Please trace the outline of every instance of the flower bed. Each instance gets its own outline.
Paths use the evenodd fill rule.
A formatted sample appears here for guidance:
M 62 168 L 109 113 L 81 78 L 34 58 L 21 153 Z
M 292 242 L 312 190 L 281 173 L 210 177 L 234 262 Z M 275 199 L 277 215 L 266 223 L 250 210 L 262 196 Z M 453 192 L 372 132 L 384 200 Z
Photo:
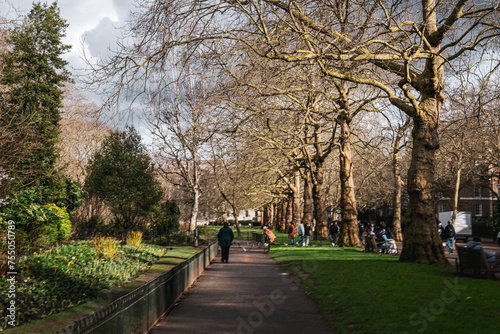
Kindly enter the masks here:
M 155 261 L 164 255 L 166 249 L 156 246 L 143 244 L 139 247 L 128 245 L 123 245 L 115 241 L 119 247 L 115 255 L 111 258 L 95 248 L 93 242 L 85 241 L 59 246 L 22 257 L 17 260 L 18 272 L 16 287 L 16 325 L 35 319 L 42 318 L 95 298 L 112 288 L 120 286 L 139 273 L 145 270 Z M 8 283 L 4 276 L 0 280 L 0 303 L 2 311 L 2 319 L 5 319 L 0 328 L 7 328 L 7 301 Z

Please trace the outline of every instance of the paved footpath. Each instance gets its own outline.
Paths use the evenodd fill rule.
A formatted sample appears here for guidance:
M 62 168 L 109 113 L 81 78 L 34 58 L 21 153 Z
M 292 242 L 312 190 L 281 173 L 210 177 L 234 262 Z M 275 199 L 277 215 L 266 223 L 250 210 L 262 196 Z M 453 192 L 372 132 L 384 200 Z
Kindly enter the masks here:
M 195 284 L 191 286 L 178 303 L 149 333 L 154 334 L 185 334 L 214 333 L 218 334 L 233 333 L 242 334 L 295 333 L 300 334 L 311 333 L 320 334 L 333 332 L 316 305 L 296 281 L 275 263 L 262 249 L 256 248 L 249 249 L 232 246 L 230 250 L 229 263 L 221 263 L 219 254 Z M 243 247 L 247 242 L 241 242 Z

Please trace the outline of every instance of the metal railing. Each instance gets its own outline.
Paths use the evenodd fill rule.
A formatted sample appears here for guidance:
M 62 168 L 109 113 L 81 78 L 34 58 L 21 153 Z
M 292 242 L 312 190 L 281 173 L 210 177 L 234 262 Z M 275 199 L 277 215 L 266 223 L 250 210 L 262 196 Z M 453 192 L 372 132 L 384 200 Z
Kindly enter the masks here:
M 57 331 L 53 334 L 105 333 L 147 333 L 162 315 L 169 311 L 180 296 L 201 274 L 217 254 L 218 242 L 213 242 L 206 248 L 185 261 L 177 265 L 170 270 L 124 296 L 116 300 L 92 314 L 76 321 L 71 325 Z

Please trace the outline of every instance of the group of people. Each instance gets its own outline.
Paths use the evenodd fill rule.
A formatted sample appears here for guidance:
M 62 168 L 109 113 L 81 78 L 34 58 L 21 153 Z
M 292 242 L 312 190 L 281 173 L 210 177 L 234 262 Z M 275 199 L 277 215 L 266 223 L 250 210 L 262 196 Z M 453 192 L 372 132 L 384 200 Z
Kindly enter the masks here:
M 453 225 L 449 220 L 446 227 L 443 227 L 441 221 L 438 221 L 438 232 L 443 242 L 444 247 L 447 247 L 448 249 L 449 254 L 452 254 L 456 235 L 455 230 Z
M 229 259 L 229 250 L 234 238 L 234 234 L 232 230 L 226 221 L 221 228 L 218 233 L 218 238 L 219 244 L 221 248 L 221 261 L 224 263 L 228 263 Z M 265 241 L 265 246 L 268 246 L 275 240 L 276 236 L 271 230 L 266 222 L 264 222 L 263 227 L 263 233 Z
M 366 228 L 361 221 L 358 221 L 359 240 L 363 243 L 365 234 L 376 237 L 376 241 L 380 247 L 385 249 L 387 253 L 397 253 L 397 247 L 393 236 L 389 228 L 382 222 L 377 226 L 368 222 Z M 310 237 L 313 232 L 314 226 L 308 222 L 304 224 L 300 222 L 297 231 L 301 241 L 295 242 L 295 225 L 290 223 L 287 230 L 291 245 L 308 246 Z M 234 238 L 233 232 L 228 223 L 224 223 L 223 227 L 219 230 L 218 237 L 221 248 L 222 262 L 228 262 L 229 258 L 229 249 Z M 450 254 L 453 253 L 454 242 L 456 237 L 455 230 L 451 222 L 448 222 L 447 226 L 443 227 L 440 220 L 437 225 L 439 234 L 444 242 L 444 247 L 447 247 Z M 340 233 L 340 228 L 336 220 L 328 224 L 329 236 L 333 246 L 337 246 Z M 269 229 L 268 223 L 264 221 L 263 232 L 266 244 L 272 243 L 276 237 L 273 232 Z M 466 247 L 471 248 L 478 249 L 482 248 L 481 239 L 475 236 L 473 240 L 469 241 Z M 500 255 L 484 250 L 488 261 L 495 261 Z
M 366 225 L 358 219 L 358 236 L 361 243 L 364 244 L 365 240 L 365 236 L 374 237 L 376 241 L 378 246 L 386 253 L 397 253 L 397 245 L 394 236 L 389 227 L 386 226 L 385 222 L 381 221 L 377 225 L 371 222 L 367 222 Z
M 443 227 L 441 221 L 438 221 L 437 228 L 438 226 L 438 232 L 443 242 L 443 246 L 448 249 L 449 254 L 453 253 L 454 244 L 456 236 L 455 229 L 453 225 L 449 220 L 446 227 Z M 485 250 L 481 244 L 481 239 L 477 236 L 473 236 L 473 240 L 469 241 L 466 246 L 467 248 L 478 249 L 483 249 L 484 252 L 488 261 L 494 261 L 500 257 L 500 254 L 492 252 Z M 498 265 L 498 263 L 495 263 L 494 266 Z
M 377 228 L 374 224 L 368 223 L 366 227 L 361 221 L 358 221 L 358 229 L 359 233 L 358 236 L 362 244 L 364 241 L 364 235 L 373 235 L 377 237 L 377 242 L 380 242 L 383 247 L 389 252 L 397 252 L 397 245 L 391 232 L 382 221 Z M 300 223 L 297 230 L 300 240 L 297 244 L 295 239 L 296 231 L 294 223 L 289 223 L 287 231 L 291 245 L 308 246 L 310 236 L 313 232 L 314 226 L 308 223 Z M 340 234 L 340 230 L 339 221 L 335 220 L 331 222 L 330 221 L 327 227 L 329 232 L 328 236 L 333 246 L 338 246 L 338 241 Z
M 328 223 L 328 229 L 329 233 L 328 237 L 332 242 L 332 246 L 338 246 L 338 241 L 340 234 L 340 228 L 338 219 L 333 221 Z M 361 222 L 358 221 L 359 235 L 358 233 L 361 242 L 363 242 L 363 238 L 364 226 Z
M 377 225 L 371 223 L 367 223 L 366 234 L 368 236 L 374 237 L 378 247 L 382 249 L 382 252 L 389 254 L 397 254 L 398 250 L 396 242 L 393 234 L 389 227 L 386 226 L 385 222 L 382 221 Z M 361 233 L 362 228 L 359 228 L 360 232 L 360 239 L 363 243 L 362 235 Z M 357 223 L 362 225 L 361 221 Z
M 297 242 L 296 243 L 295 236 L 296 231 L 295 229 L 295 225 L 292 223 L 289 224 L 287 230 L 288 236 L 290 240 L 290 245 L 305 246 L 309 246 L 309 241 L 312 234 L 314 230 L 314 226 L 312 223 L 306 222 L 305 224 L 301 222 L 298 226 L 298 227 L 297 231 L 300 238 L 301 239 Z

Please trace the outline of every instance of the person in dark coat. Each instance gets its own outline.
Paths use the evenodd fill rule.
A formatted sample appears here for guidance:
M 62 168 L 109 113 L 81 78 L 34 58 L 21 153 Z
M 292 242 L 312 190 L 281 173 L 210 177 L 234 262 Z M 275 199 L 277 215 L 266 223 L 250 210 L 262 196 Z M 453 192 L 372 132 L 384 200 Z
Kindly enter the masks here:
M 445 227 L 444 231 L 444 235 L 446 239 L 446 244 L 449 250 L 449 254 L 452 254 L 453 252 L 453 248 L 455 237 L 455 231 L 454 227 L 450 221 L 449 221 L 447 226 Z
M 221 251 L 222 255 L 221 258 L 222 262 L 224 262 L 228 263 L 229 253 L 229 249 L 233 240 L 234 236 L 232 229 L 230 229 L 228 224 L 226 221 L 223 225 L 223 227 L 219 230 L 218 235 L 219 244 L 221 247 Z
M 336 220 L 330 225 L 329 234 L 330 235 L 332 242 L 333 240 L 332 245 L 336 247 L 338 242 L 340 229 L 338 225 L 338 221 Z

